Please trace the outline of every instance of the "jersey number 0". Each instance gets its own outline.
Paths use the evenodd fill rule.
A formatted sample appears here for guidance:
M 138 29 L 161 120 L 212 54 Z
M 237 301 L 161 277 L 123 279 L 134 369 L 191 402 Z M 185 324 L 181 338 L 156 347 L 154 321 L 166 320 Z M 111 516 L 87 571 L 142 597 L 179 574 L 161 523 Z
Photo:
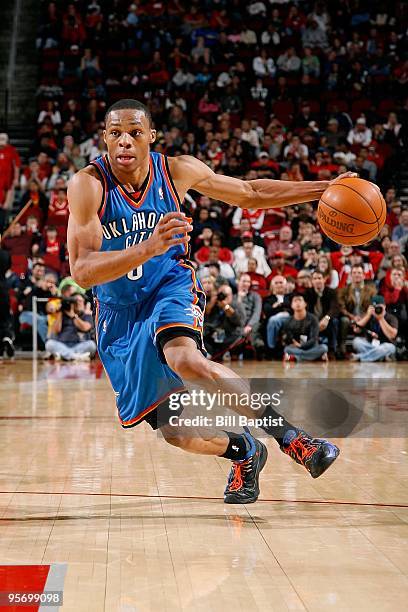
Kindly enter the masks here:
M 140 265 L 135 269 L 131 271 L 127 274 L 127 278 L 132 281 L 134 281 L 138 280 L 142 277 L 143 273 L 143 265 Z

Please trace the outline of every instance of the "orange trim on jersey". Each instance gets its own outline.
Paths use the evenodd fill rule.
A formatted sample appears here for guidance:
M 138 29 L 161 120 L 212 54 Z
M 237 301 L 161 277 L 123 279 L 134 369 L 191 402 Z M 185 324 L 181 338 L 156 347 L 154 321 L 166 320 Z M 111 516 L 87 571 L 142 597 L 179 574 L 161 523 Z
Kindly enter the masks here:
M 164 178 L 168 188 L 173 198 L 175 204 L 178 211 L 181 211 L 180 204 L 180 199 L 178 195 L 173 187 L 172 181 L 169 175 L 165 159 L 165 157 L 162 153 L 160 159 Z M 188 252 L 189 245 L 185 243 L 184 248 L 184 254 L 185 256 Z
M 176 205 L 177 210 L 180 211 L 180 209 L 179 198 L 174 189 L 172 183 L 168 174 L 164 155 L 160 155 L 162 156 L 160 157 L 163 174 L 167 184 L 167 186 L 173 198 Z
M 193 302 L 194 305 L 198 303 L 199 299 L 197 293 L 199 292 L 204 294 L 204 293 L 198 286 L 195 270 L 193 267 L 184 262 L 178 261 L 179 265 L 188 269 L 189 269 L 192 275 L 192 284 L 190 288 L 191 293 L 192 291 L 194 301 Z M 196 317 L 194 320 L 194 324 L 197 325 L 197 320 Z M 194 293 L 193 289 L 194 289 L 196 293 Z
M 107 203 L 108 191 L 108 185 L 107 180 L 105 174 L 98 164 L 93 161 L 89 163 L 98 170 L 98 175 L 102 177 L 103 183 L 103 199 L 98 212 L 98 216 L 100 220 L 101 220 L 105 211 Z
M 107 162 L 107 166 L 112 179 L 120 192 L 129 204 L 134 208 L 140 208 L 146 198 L 154 179 L 154 168 L 151 156 L 149 154 L 149 180 L 147 185 L 140 200 L 137 200 L 130 195 L 123 187 L 119 182 L 113 173 L 107 155 L 105 155 L 104 159 L 106 158 Z
M 175 327 L 184 327 L 192 329 L 195 331 L 201 332 L 201 327 L 198 327 L 198 326 L 185 323 L 172 323 L 164 325 L 159 328 L 158 328 L 155 334 L 156 337 L 163 330 Z
M 137 423 L 142 420 L 148 414 L 158 407 L 158 405 L 167 399 L 171 394 L 186 390 L 184 386 L 182 387 L 176 388 L 168 392 L 161 398 L 153 404 L 151 405 L 138 415 L 134 418 L 129 421 L 123 421 L 119 414 L 119 419 L 123 427 L 128 427 Z

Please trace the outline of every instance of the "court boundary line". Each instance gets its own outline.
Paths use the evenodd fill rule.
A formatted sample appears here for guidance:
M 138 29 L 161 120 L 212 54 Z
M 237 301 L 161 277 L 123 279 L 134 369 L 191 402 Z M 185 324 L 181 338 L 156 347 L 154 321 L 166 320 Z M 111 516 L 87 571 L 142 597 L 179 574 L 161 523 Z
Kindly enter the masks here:
M 54 491 L 50 492 L 42 491 L 0 491 L 0 494 L 19 495 L 47 495 L 54 496 L 59 495 L 70 496 L 90 496 L 113 497 L 128 497 L 150 499 L 161 499 L 218 501 L 223 500 L 223 497 L 192 496 L 164 495 L 131 494 L 129 493 L 99 493 L 91 492 L 87 493 L 81 492 L 59 492 Z M 301 499 L 297 500 L 293 499 L 273 498 L 267 499 L 258 499 L 258 502 L 269 503 L 283 503 L 306 504 L 341 505 L 376 507 L 403 508 L 408 508 L 408 504 L 389 503 L 377 502 L 379 503 L 369 502 L 358 502 L 342 500 L 307 500 Z

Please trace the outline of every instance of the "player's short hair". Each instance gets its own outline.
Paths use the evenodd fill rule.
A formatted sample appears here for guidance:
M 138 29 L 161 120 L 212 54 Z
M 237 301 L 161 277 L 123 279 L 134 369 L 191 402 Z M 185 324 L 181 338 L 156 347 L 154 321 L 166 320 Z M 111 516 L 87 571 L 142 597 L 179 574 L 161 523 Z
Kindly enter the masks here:
M 141 102 L 137 100 L 133 99 L 123 99 L 116 102 L 109 107 L 105 115 L 104 119 L 106 124 L 109 114 L 113 111 L 133 109 L 142 111 L 145 115 L 149 123 L 149 127 L 151 127 L 153 122 L 151 113 L 147 106 Z

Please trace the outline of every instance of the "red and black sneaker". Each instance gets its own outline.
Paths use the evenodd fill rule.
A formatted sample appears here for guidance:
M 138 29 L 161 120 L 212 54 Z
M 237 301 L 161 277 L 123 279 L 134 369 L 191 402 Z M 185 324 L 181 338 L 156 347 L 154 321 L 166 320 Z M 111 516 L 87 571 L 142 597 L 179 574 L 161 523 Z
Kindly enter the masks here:
M 286 433 L 280 448 L 286 454 L 287 454 L 299 464 L 303 465 L 309 472 L 313 478 L 317 478 L 325 472 L 335 460 L 340 453 L 340 449 L 335 445 L 327 440 L 310 437 L 307 433 L 302 430 L 291 430 Z
M 260 492 L 259 485 L 259 475 L 265 465 L 268 455 L 266 446 L 258 440 L 252 437 L 249 433 L 245 433 L 246 438 L 250 443 L 250 448 L 248 452 L 248 457 L 242 461 L 238 461 L 234 462 L 229 475 L 227 486 L 224 492 L 224 502 L 228 504 L 245 504 L 254 503 L 258 498 Z

